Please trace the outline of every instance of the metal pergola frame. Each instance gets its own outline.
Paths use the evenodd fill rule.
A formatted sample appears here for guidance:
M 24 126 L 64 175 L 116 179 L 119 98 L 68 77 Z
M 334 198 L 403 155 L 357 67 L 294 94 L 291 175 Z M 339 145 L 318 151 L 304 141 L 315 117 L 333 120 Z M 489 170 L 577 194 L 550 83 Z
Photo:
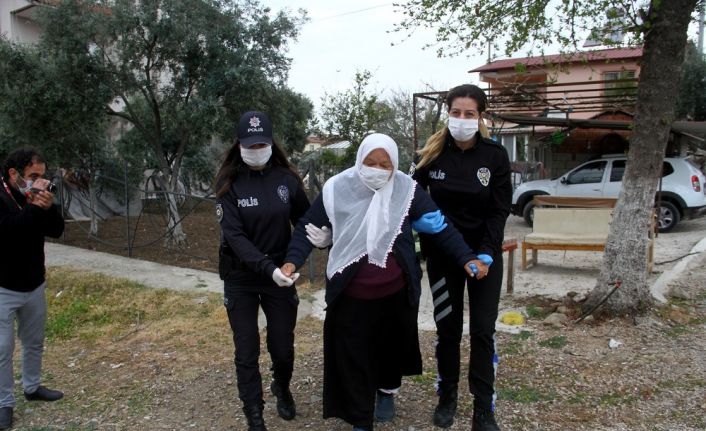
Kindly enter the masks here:
M 572 129 L 577 128 L 589 129 L 632 130 L 633 121 L 570 118 L 570 113 L 591 112 L 599 113 L 621 111 L 629 113 L 635 110 L 637 78 L 628 78 L 619 80 L 587 81 L 568 83 L 509 83 L 500 87 L 495 87 L 485 90 L 488 94 L 488 106 L 485 114 L 493 120 L 524 126 L 541 126 Z M 432 125 L 432 132 L 436 132 L 436 127 L 448 91 L 414 92 L 413 102 L 414 150 L 418 150 L 418 128 L 417 119 L 418 99 L 433 101 L 436 105 L 436 115 Z M 671 131 L 702 142 L 705 140 L 696 135 L 706 135 L 706 123 L 682 121 L 673 122 Z M 564 113 L 566 118 L 549 117 L 548 112 Z M 609 83 L 621 86 L 608 88 L 608 95 L 604 86 Z M 624 94 L 609 94 L 614 91 L 624 91 Z

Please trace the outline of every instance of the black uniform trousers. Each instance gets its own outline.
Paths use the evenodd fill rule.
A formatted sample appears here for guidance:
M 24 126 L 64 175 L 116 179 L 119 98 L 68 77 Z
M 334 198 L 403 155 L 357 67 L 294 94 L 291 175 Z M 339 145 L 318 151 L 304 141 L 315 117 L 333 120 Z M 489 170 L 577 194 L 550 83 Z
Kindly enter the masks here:
M 421 374 L 422 367 L 417 328 L 418 307 L 410 304 L 407 287 L 398 292 L 382 298 L 369 300 L 352 298 L 342 294 L 327 310 L 324 326 L 324 367 L 323 418 L 338 417 L 355 426 L 372 429 L 373 425 L 376 394 L 378 388 L 394 389 L 400 387 L 403 375 Z
M 262 378 L 259 369 L 260 342 L 258 322 L 258 311 L 261 306 L 266 317 L 267 325 L 266 343 L 272 362 L 273 379 L 284 385 L 288 385 L 292 375 L 294 359 L 294 333 L 299 302 L 295 287 L 259 286 L 236 286 L 226 281 L 225 286 L 224 301 L 233 335 L 235 350 L 235 364 L 239 397 L 243 404 L 262 406 L 263 400 Z
M 460 372 L 460 343 L 463 331 L 464 303 L 464 290 L 468 290 L 470 321 L 470 355 L 468 379 L 470 391 L 474 396 L 474 405 L 487 409 L 494 409 L 495 394 L 494 387 L 496 369 L 498 361 L 495 342 L 495 323 L 497 318 L 503 271 L 503 255 L 495 256 L 487 276 L 480 280 L 470 278 L 464 270 L 442 255 L 427 257 L 427 270 L 434 303 L 434 314 L 437 330 L 436 356 L 440 391 L 458 384 Z

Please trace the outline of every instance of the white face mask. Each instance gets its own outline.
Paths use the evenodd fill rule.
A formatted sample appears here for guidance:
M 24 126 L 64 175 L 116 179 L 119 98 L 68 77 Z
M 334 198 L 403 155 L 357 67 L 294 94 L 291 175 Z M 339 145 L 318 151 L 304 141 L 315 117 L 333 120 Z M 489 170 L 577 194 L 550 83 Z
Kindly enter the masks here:
M 368 166 L 362 165 L 359 170 L 359 175 L 364 184 L 373 190 L 377 190 L 383 187 L 389 180 L 391 176 L 392 172 L 388 170 L 370 167 Z
M 240 150 L 243 161 L 249 166 L 254 167 L 261 167 L 265 165 L 269 160 L 272 154 L 272 148 L 269 144 L 267 147 L 256 149 L 241 148 Z
M 449 117 L 448 123 L 448 127 L 452 137 L 457 141 L 464 142 L 470 140 L 478 130 L 478 119 L 462 119 L 453 117 Z

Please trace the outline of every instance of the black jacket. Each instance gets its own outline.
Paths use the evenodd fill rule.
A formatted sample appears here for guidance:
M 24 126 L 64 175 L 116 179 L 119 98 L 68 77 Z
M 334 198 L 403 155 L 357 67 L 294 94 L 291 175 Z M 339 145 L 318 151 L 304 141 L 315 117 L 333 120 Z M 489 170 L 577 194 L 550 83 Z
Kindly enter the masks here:
M 505 148 L 490 139 L 483 138 L 476 133 L 477 144 L 467 150 L 460 150 L 449 135 L 441 153 L 435 160 L 419 169 L 412 165 L 412 176 L 431 196 L 433 200 L 461 233 L 469 246 L 481 254 L 487 254 L 494 257 L 501 253 L 505 224 L 510 212 L 512 194 L 511 173 L 509 159 Z M 427 241 L 427 235 L 420 235 L 425 255 L 433 254 L 434 246 Z
M 418 305 L 421 292 L 421 280 L 422 274 L 419 260 L 416 255 L 414 240 L 410 220 L 416 220 L 426 213 L 438 210 L 438 208 L 430 198 L 428 194 L 419 187 L 416 187 L 409 211 L 402 224 L 401 232 L 394 241 L 392 251 L 406 278 L 406 282 L 409 287 L 409 299 L 411 304 Z M 297 268 L 301 268 L 313 247 L 306 237 L 305 224 L 310 223 L 318 227 L 326 226 L 331 227 L 323 202 L 321 193 L 314 201 L 311 207 L 295 227 L 294 234 L 286 255 L 285 262 L 293 263 Z M 430 239 L 444 252 L 453 258 L 460 268 L 468 261 L 477 258 L 472 250 L 466 245 L 456 229 L 449 223 L 446 229 L 435 235 L 429 235 Z M 367 256 L 359 261 L 345 268 L 341 273 L 337 274 L 331 279 L 327 278 L 325 298 L 327 304 L 331 305 L 351 281 L 358 271 Z
M 64 221 L 59 211 L 58 206 L 54 205 L 46 210 L 31 204 L 27 204 L 26 197 L 10 186 L 11 196 L 0 183 L 0 287 L 21 292 L 29 292 L 40 286 L 45 280 L 45 259 L 44 248 L 45 236 L 56 238 L 60 237 L 64 230 Z
M 309 202 L 299 179 L 289 169 L 278 166 L 269 166 L 258 172 L 245 167 L 241 168 L 228 193 L 217 199 L 217 211 L 221 227 L 221 243 L 219 255 L 219 274 L 222 279 L 238 285 L 275 285 L 271 278 L 273 270 L 282 265 L 287 245 L 291 237 L 291 225 L 295 224 L 309 207 Z

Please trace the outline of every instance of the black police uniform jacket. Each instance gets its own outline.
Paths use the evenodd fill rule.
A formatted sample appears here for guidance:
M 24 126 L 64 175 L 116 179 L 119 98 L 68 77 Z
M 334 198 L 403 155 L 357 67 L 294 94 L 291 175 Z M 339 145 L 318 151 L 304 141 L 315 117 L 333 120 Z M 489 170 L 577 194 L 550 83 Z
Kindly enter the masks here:
M 56 238 L 60 237 L 64 230 L 64 221 L 59 211 L 58 206 L 54 205 L 46 210 L 28 203 L 24 195 L 10 186 L 11 195 L 7 193 L 4 187 L 0 186 L 0 287 L 21 292 L 29 292 L 40 286 L 45 280 L 45 259 L 44 248 L 45 236 Z
M 273 285 L 272 272 L 282 265 L 287 246 L 291 238 L 291 228 L 309 208 L 309 202 L 299 178 L 288 168 L 269 165 L 262 170 L 256 171 L 243 166 L 239 171 L 235 180 L 226 194 L 217 199 L 216 208 L 221 227 L 221 241 L 219 253 L 219 273 L 221 278 L 233 286 L 242 285 L 252 286 Z
M 484 138 L 476 132 L 476 145 L 466 150 L 461 150 L 448 133 L 443 150 L 435 160 L 419 169 L 413 164 L 411 170 L 412 177 L 429 193 L 436 204 L 460 232 L 469 246 L 479 254 L 488 254 L 494 258 L 501 254 L 505 223 L 510 213 L 512 191 L 510 162 L 505 148 L 490 139 Z M 428 235 L 419 234 L 424 255 L 433 256 L 437 249 L 428 239 Z

